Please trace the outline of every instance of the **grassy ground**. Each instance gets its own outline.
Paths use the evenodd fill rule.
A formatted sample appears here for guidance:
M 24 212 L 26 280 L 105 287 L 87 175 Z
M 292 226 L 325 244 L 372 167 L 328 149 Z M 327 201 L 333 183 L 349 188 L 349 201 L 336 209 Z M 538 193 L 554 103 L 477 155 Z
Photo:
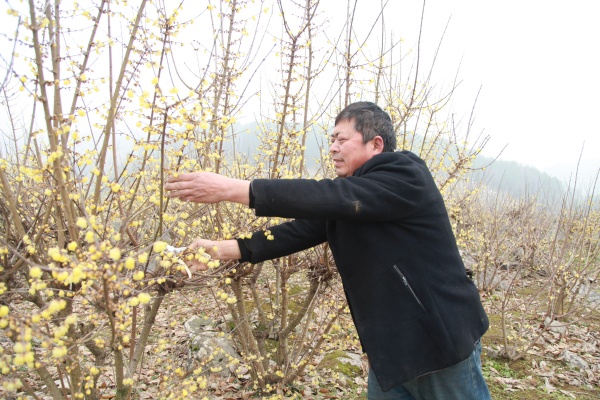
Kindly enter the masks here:
M 536 345 L 523 358 L 513 360 L 497 355 L 502 347 L 503 339 L 500 315 L 490 312 L 490 328 L 483 339 L 484 351 L 482 355 L 483 372 L 493 399 L 527 400 L 550 399 L 580 399 L 585 400 L 600 399 L 599 371 L 600 357 L 600 310 L 592 310 L 585 317 L 574 322 L 564 334 L 546 332 Z M 352 399 L 366 399 L 366 375 L 364 371 L 357 383 L 352 382 L 342 387 L 331 385 L 322 388 L 308 398 L 321 399 L 329 398 Z M 590 369 L 582 370 L 565 363 L 563 355 L 565 350 L 572 352 L 588 362 Z M 491 303 L 483 301 L 489 307 Z
M 482 359 L 483 370 L 493 399 L 529 400 L 538 399 L 600 399 L 600 393 L 597 375 L 598 365 L 590 364 L 590 368 L 595 372 L 578 370 L 564 362 L 559 351 L 557 356 L 553 357 L 551 352 L 537 351 L 521 359 L 512 361 L 502 357 L 493 357 L 490 352 L 484 352 Z M 569 349 L 588 359 L 597 360 L 599 355 L 598 340 L 598 333 L 600 329 L 600 313 L 596 311 L 578 323 L 577 328 L 573 327 L 569 333 L 558 338 L 556 346 L 561 349 Z M 502 338 L 498 325 L 498 318 L 492 315 L 490 329 L 484 338 L 484 347 L 490 348 L 501 342 Z M 578 338 L 578 333 L 584 331 L 594 336 L 588 348 L 596 348 L 595 354 L 580 351 L 583 339 Z M 543 371 L 540 365 L 544 366 Z
M 482 357 L 483 371 L 493 399 L 530 400 L 537 399 L 600 399 L 600 310 L 588 310 L 584 317 L 574 320 L 566 333 L 557 333 L 544 330 L 543 335 L 523 358 L 511 360 L 500 356 L 503 342 L 501 320 L 493 305 L 497 298 L 483 297 L 490 319 L 490 328 L 483 339 L 484 350 Z M 368 367 L 365 355 L 360 355 L 360 348 L 350 316 L 346 315 L 338 321 L 340 325 L 327 336 L 321 355 L 313 359 L 303 375 L 286 388 L 266 394 L 258 394 L 247 379 L 239 379 L 232 376 L 209 373 L 206 389 L 189 398 L 230 399 L 365 399 Z M 147 399 L 164 398 L 166 390 L 175 391 L 183 380 L 177 371 L 188 366 L 190 340 L 183 327 L 183 322 L 193 315 L 207 316 L 215 320 L 221 318 L 209 297 L 195 291 L 190 291 L 184 294 L 176 293 L 168 297 L 163 310 L 159 313 L 145 354 L 144 367 L 136 374 L 135 394 L 134 399 Z M 580 370 L 563 361 L 566 349 L 580 357 L 589 364 L 588 370 Z M 101 383 L 103 398 L 111 398 L 114 392 L 114 380 L 108 371 Z M 334 360 L 339 356 L 344 357 L 346 351 L 362 359 L 362 366 L 345 365 Z M 40 381 L 32 374 L 30 384 L 38 392 L 39 398 L 48 398 Z M 333 291 L 328 291 L 327 297 L 322 300 L 337 303 L 341 297 L 332 297 Z M 523 314 L 531 315 L 533 306 L 529 304 Z M 296 287 L 290 287 L 290 297 L 298 292 Z M 17 398 L 4 396 L 0 387 L 0 398 Z

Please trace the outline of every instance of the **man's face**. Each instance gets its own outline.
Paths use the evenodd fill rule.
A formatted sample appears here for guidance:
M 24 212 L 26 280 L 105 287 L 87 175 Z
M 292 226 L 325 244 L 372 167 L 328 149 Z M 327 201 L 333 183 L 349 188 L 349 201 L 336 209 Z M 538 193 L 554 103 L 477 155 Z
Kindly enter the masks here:
M 354 129 L 354 120 L 342 120 L 335 126 L 331 136 L 330 153 L 333 160 L 336 173 L 338 177 L 347 177 L 351 175 L 368 160 L 382 151 L 376 145 L 373 140 L 364 144 L 362 134 Z

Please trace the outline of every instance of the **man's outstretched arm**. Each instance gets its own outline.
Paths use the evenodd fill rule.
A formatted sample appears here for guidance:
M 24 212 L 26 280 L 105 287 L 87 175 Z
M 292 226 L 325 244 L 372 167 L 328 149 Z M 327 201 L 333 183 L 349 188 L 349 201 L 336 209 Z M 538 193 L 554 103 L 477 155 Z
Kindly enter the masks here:
M 203 247 L 212 259 L 225 260 L 230 260 L 234 259 L 252 262 L 257 262 L 286 255 L 309 248 L 326 241 L 325 226 L 325 220 L 295 220 L 269 228 L 270 236 L 263 232 L 255 232 L 252 238 L 215 241 L 204 239 L 197 239 L 189 246 L 190 250 Z M 227 201 L 239 203 L 247 206 L 251 205 L 250 181 L 229 178 L 221 175 L 206 172 L 185 173 L 169 179 L 165 187 L 170 198 L 201 203 L 217 203 L 221 201 Z M 187 264 L 191 269 L 204 270 L 206 266 L 198 262 L 192 262 Z
M 165 186 L 169 197 L 191 202 L 204 203 L 217 203 L 223 201 L 234 202 L 248 206 L 250 202 L 250 181 L 240 180 L 209 172 L 195 172 L 179 174 L 170 178 Z
M 228 201 L 242 204 L 248 206 L 250 201 L 250 182 L 226 177 L 218 174 L 207 172 L 195 172 L 193 173 L 185 173 L 170 177 L 165 186 L 168 196 L 172 198 L 200 203 L 217 203 L 223 201 Z M 188 249 L 204 248 L 212 259 L 223 260 L 233 260 L 242 258 L 238 243 L 235 239 L 218 241 L 203 239 L 197 239 L 190 245 Z M 203 270 L 207 269 L 206 265 L 196 260 L 190 260 L 188 265 L 192 271 Z

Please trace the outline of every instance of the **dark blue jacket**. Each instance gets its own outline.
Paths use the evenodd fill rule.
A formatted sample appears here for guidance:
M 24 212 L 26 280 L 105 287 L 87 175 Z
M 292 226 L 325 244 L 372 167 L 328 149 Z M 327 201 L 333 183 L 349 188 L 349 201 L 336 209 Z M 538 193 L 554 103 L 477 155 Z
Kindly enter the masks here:
M 258 262 L 290 254 L 328 241 L 340 275 L 363 348 L 383 390 L 387 390 L 421 375 L 451 366 L 465 359 L 472 353 L 476 342 L 488 329 L 488 321 L 476 287 L 466 274 L 442 197 L 425 163 L 412 152 L 381 153 L 369 160 L 350 177 L 318 180 L 298 179 L 254 180 L 251 185 L 251 205 L 258 216 L 275 216 L 296 219 L 270 228 L 274 240 L 268 241 L 263 234 L 255 234 L 249 239 L 239 240 L 243 261 Z

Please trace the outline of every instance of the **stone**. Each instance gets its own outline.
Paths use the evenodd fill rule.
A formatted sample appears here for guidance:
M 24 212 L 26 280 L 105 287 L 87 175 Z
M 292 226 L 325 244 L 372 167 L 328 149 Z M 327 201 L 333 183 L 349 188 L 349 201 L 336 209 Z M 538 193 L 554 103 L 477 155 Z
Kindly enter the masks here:
M 546 316 L 545 321 L 545 325 L 548 330 L 552 332 L 564 335 L 568 333 L 568 324 L 555 320 L 550 320 L 550 318 Z
M 579 356 L 576 354 L 568 350 L 565 350 L 561 355 L 565 363 L 566 363 L 572 367 L 584 370 L 588 370 L 589 368 L 589 364 Z
M 361 357 L 359 354 L 353 353 L 346 353 L 345 356 L 338 358 L 338 361 L 345 364 L 348 364 L 359 367 L 359 368 L 362 367 L 362 362 Z
M 224 336 L 219 332 L 215 331 L 213 325 L 214 321 L 197 316 L 194 316 L 184 323 L 184 327 L 190 338 L 188 361 L 188 369 L 192 368 L 194 358 L 204 364 L 209 370 L 209 372 L 218 373 L 224 376 L 228 376 L 233 373 L 240 359 L 231 340 Z
M 191 338 L 197 334 L 205 330 L 212 325 L 212 320 L 209 318 L 205 318 L 197 316 L 193 316 L 183 324 L 186 331 Z

